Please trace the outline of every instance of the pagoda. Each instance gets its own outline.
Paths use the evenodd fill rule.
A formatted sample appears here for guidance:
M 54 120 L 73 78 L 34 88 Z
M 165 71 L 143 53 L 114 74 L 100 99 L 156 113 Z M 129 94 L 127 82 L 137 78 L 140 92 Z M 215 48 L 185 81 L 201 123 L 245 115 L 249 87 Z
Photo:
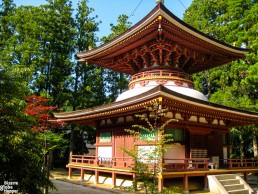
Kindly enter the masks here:
M 183 178 L 184 191 L 189 191 L 188 181 L 189 177 L 202 176 L 204 188 L 208 187 L 207 175 L 221 172 L 215 170 L 211 171 L 210 168 L 218 169 L 224 167 L 224 173 L 243 172 L 247 178 L 247 173 L 258 172 L 258 168 L 253 166 L 256 161 L 245 160 L 243 168 L 240 168 L 238 160 L 229 159 L 230 152 L 229 136 L 231 127 L 254 124 L 258 123 L 258 113 L 232 108 L 209 102 L 205 95 L 194 89 L 192 74 L 207 70 L 235 60 L 244 58 L 248 51 L 244 49 L 231 46 L 214 39 L 195 29 L 182 21 L 170 12 L 161 2 L 153 10 L 134 26 L 116 38 L 94 49 L 76 54 L 82 62 L 87 62 L 122 73 L 131 75 L 129 89 L 120 95 L 115 102 L 105 105 L 82 110 L 55 114 L 56 119 L 66 122 L 92 126 L 96 126 L 96 151 L 94 156 L 71 155 L 68 166 L 69 172 L 69 178 L 72 174 L 72 169 L 81 169 L 81 179 L 85 179 L 85 172 L 92 172 L 95 183 L 98 183 L 101 173 L 109 173 L 112 185 L 117 187 L 117 177 L 121 175 L 131 176 L 133 180 L 137 176 L 131 168 L 132 159 L 119 148 L 136 146 L 146 149 L 149 145 L 136 139 L 123 130 L 140 121 L 134 115 L 139 114 L 145 114 L 148 118 L 150 113 L 144 108 L 155 102 L 167 109 L 167 113 L 159 122 L 164 122 L 169 119 L 175 119 L 179 122 L 169 124 L 165 130 L 172 133 L 174 138 L 173 145 L 168 150 L 163 159 L 165 170 L 159 174 L 159 189 L 162 189 L 167 180 L 177 177 Z

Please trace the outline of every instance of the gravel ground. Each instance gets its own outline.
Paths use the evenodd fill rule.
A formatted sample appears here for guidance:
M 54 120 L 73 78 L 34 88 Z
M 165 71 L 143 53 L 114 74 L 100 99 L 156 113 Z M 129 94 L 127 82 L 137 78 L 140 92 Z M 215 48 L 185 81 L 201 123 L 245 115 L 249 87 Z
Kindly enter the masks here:
M 80 194 L 84 193 L 91 194 L 104 194 L 116 193 L 124 193 L 122 194 L 129 193 L 122 190 L 116 189 L 112 189 L 110 185 L 100 184 L 95 184 L 88 182 L 80 182 L 79 179 L 80 175 L 75 173 L 73 173 L 73 178 L 68 180 L 67 177 L 67 171 L 65 170 L 54 170 L 56 171 L 52 171 L 51 176 L 52 174 L 52 181 L 57 189 L 57 191 L 54 190 L 49 192 L 49 194 Z M 256 174 L 250 174 L 248 177 L 248 182 L 255 192 L 256 193 L 258 193 L 258 175 Z M 204 194 L 212 194 L 211 192 L 203 191 L 199 190 L 197 191 L 190 191 L 190 194 L 199 194 L 197 193 Z

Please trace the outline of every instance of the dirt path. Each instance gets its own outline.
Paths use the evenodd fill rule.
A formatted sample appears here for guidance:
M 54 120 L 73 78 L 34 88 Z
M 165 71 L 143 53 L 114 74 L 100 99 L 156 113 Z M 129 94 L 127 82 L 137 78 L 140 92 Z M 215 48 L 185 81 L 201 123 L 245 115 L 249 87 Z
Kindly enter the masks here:
M 73 183 L 62 180 L 60 180 L 52 179 L 52 181 L 57 189 L 59 190 L 55 191 L 55 190 L 49 192 L 49 194 L 86 194 L 84 193 L 91 194 L 105 194 L 124 193 L 124 192 L 110 189 L 97 187 L 93 187 L 85 185 Z

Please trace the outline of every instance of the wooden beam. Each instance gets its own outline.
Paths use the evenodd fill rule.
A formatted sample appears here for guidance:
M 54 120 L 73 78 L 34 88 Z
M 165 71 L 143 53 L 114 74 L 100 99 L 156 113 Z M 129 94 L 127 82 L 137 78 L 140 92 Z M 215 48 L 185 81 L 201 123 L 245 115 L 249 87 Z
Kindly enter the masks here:
M 84 181 L 84 170 L 82 166 L 80 176 L 80 181 Z
M 68 169 L 68 179 L 71 179 L 72 177 L 72 167 L 69 166 Z
M 112 171 L 112 188 L 115 188 L 116 186 L 116 175 L 115 171 Z
M 133 185 L 134 189 L 133 187 L 134 191 L 137 191 L 137 184 L 136 173 L 133 173 Z
M 95 169 L 95 179 L 94 184 L 98 184 L 99 182 L 99 173 L 98 169 Z
M 209 190 L 208 185 L 208 180 L 207 173 L 204 177 L 204 191 L 208 191 Z
M 189 193 L 188 179 L 188 175 L 185 175 L 183 179 L 183 184 L 184 188 L 182 189 L 184 189 L 184 193 L 187 194 L 185 193 Z
M 161 192 L 163 190 L 164 182 L 162 175 L 163 174 L 159 174 L 158 179 L 158 191 Z

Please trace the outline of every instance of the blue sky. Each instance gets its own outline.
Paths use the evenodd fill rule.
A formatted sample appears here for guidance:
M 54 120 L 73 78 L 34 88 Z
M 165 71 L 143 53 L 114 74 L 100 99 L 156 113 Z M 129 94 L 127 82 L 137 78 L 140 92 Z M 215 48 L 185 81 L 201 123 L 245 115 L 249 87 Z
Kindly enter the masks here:
M 97 21 L 103 22 L 99 26 L 99 31 L 97 34 L 100 38 L 103 36 L 107 36 L 110 32 L 110 23 L 116 24 L 117 19 L 119 15 L 124 14 L 130 16 L 129 20 L 133 25 L 139 21 L 147 14 L 156 6 L 156 0 L 88 0 L 88 6 L 94 8 L 95 11 L 93 12 L 92 16 L 98 15 Z M 174 14 L 178 17 L 182 19 L 184 13 L 186 8 L 191 4 L 192 0 L 165 0 L 165 6 Z M 30 5 L 37 6 L 46 3 L 46 0 L 13 0 L 17 6 L 24 5 Z M 76 9 L 78 4 L 79 0 L 72 0 L 73 4 L 73 8 Z

